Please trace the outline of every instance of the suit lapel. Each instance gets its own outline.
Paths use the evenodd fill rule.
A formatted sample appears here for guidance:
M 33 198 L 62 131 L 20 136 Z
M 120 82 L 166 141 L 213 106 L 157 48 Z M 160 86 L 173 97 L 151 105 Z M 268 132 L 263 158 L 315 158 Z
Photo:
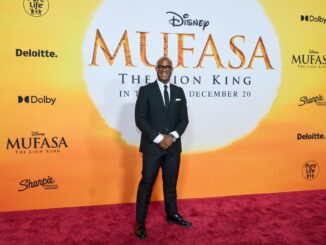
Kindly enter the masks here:
M 161 111 L 165 111 L 164 101 L 159 87 L 158 82 L 156 79 L 154 89 L 154 93 L 155 99 L 156 97 L 158 102 L 160 106 L 160 108 L 163 110 Z
M 175 88 L 171 83 L 170 86 L 170 94 L 171 92 L 170 97 L 170 102 L 168 112 L 170 112 L 172 107 L 174 107 L 175 103 L 176 93 Z

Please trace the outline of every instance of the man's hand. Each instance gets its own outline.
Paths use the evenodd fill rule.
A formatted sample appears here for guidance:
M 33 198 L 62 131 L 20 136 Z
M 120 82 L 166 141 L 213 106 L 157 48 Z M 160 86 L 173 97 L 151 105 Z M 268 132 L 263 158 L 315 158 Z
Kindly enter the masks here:
M 164 138 L 163 139 L 159 144 L 162 149 L 167 149 L 172 145 L 173 141 L 173 140 L 172 136 L 168 135 L 162 134 Z

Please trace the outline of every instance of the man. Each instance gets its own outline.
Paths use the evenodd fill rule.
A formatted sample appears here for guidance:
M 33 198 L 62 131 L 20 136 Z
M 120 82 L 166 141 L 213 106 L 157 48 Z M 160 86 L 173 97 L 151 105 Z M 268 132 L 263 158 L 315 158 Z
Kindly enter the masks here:
M 170 83 L 170 79 L 173 69 L 171 60 L 167 57 L 161 57 L 156 63 L 157 80 L 145 86 L 140 87 L 135 110 L 135 118 L 136 124 L 142 133 L 141 136 L 140 150 L 143 154 L 142 177 L 138 186 L 136 210 L 136 228 L 135 233 L 138 238 L 145 239 L 146 235 L 145 221 L 152 191 L 152 188 L 158 173 L 160 166 L 162 169 L 165 210 L 168 222 L 188 227 L 192 225 L 189 221 L 184 220 L 182 216 L 178 213 L 176 188 L 180 161 L 181 145 L 181 136 L 185 130 L 188 124 L 188 118 L 185 94 L 181 88 Z

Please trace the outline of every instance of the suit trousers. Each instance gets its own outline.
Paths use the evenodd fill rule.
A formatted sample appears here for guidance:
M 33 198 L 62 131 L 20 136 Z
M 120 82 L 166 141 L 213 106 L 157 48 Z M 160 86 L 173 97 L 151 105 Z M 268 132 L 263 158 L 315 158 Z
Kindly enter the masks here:
M 164 197 L 165 211 L 167 215 L 173 215 L 178 212 L 177 207 L 177 194 L 176 189 L 179 169 L 180 161 L 180 154 L 173 154 L 168 150 L 167 150 L 158 155 L 156 154 L 143 154 L 142 171 L 142 177 L 139 184 L 137 193 L 136 216 L 136 220 L 138 224 L 145 225 L 145 221 L 152 192 L 152 189 L 156 179 L 160 167 L 162 168 L 163 188 L 164 193 Z

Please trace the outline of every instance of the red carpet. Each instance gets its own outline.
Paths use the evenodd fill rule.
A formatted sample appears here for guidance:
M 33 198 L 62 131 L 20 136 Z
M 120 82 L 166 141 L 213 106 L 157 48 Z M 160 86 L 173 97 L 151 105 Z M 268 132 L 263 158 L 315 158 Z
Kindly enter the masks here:
M 134 230 L 135 204 L 128 204 L 43 210 L 0 213 L 0 244 L 147 244 L 263 244 L 273 244 L 277 245 L 286 244 L 298 245 L 303 244 L 326 245 L 326 190 L 272 194 L 237 196 L 230 197 L 183 200 L 179 200 L 179 212 L 193 223 L 192 228 L 185 228 L 165 223 L 164 207 L 162 202 L 154 202 L 150 205 L 147 223 L 147 238 L 144 242 L 139 240 L 133 235 Z

